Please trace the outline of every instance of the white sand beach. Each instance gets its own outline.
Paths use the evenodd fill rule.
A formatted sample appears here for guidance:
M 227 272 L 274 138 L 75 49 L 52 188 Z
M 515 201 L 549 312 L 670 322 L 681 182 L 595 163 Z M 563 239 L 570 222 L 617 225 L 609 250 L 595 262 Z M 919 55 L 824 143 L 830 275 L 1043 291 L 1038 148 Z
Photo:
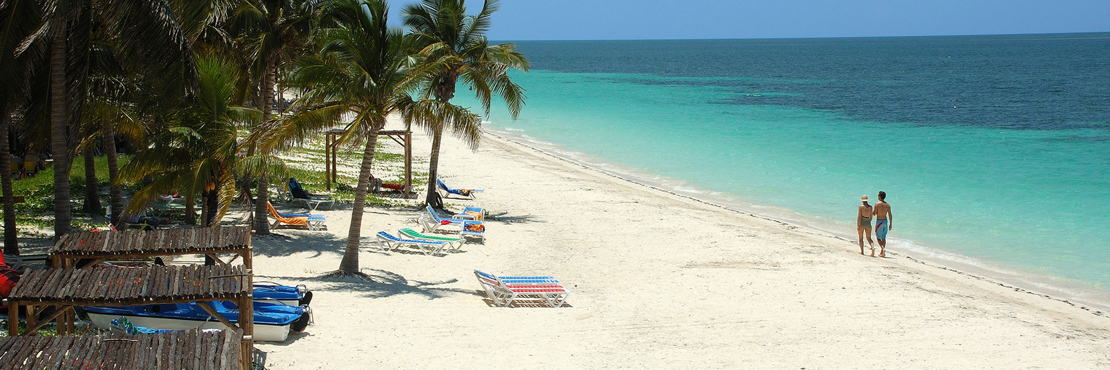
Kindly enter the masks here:
M 486 189 L 474 201 L 449 200 L 448 208 L 477 205 L 489 210 L 485 244 L 466 243 L 462 252 L 439 257 L 376 250 L 370 242 L 377 231 L 417 226 L 417 210 L 368 208 L 361 231 L 367 247 L 360 254 L 360 265 L 375 281 L 328 279 L 319 276 L 338 267 L 350 220 L 350 204 L 316 212 L 327 216 L 327 232 L 279 229 L 274 236 L 254 237 L 256 279 L 307 285 L 314 290 L 314 325 L 282 344 L 257 344 L 267 355 L 268 369 L 477 369 L 506 368 L 591 369 L 607 368 L 688 369 L 744 368 L 815 369 L 875 368 L 954 369 L 979 368 L 1022 369 L 1031 368 L 1074 369 L 1110 368 L 1110 318 L 1104 313 L 904 257 L 897 250 L 888 258 L 861 257 L 854 241 L 749 214 L 735 212 L 631 182 L 551 156 L 488 134 L 476 152 L 446 135 L 439 173 L 452 186 Z M 492 308 L 473 275 L 474 268 L 501 275 L 553 275 L 572 291 L 565 308 Z M 414 154 L 426 156 L 430 145 L 426 134 L 416 133 Z

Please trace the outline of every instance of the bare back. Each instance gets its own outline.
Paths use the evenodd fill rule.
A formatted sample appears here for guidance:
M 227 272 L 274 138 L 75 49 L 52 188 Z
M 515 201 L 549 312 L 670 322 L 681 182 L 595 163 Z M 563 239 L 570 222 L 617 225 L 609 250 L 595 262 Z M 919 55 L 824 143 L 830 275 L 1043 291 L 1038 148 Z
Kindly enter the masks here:
M 884 220 L 888 219 L 888 215 L 890 214 L 890 204 L 884 201 L 880 201 L 874 205 L 874 212 L 878 220 Z
M 869 205 L 863 205 L 859 206 L 859 214 L 857 214 L 861 217 L 871 217 L 871 216 L 873 212 L 873 208 Z

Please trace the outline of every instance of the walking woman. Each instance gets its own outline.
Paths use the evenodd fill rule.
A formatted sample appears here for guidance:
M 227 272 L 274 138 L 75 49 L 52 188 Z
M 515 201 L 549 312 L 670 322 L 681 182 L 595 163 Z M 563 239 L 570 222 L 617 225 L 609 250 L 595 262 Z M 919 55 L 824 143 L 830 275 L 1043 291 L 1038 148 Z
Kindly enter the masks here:
M 859 237 L 859 243 L 862 256 L 864 253 L 864 247 L 863 243 L 865 232 L 867 241 L 871 249 L 871 256 L 874 257 L 874 243 L 871 237 L 871 219 L 873 214 L 873 210 L 872 206 L 868 204 L 869 200 L 866 194 L 860 198 L 862 205 L 858 207 L 857 230 Z

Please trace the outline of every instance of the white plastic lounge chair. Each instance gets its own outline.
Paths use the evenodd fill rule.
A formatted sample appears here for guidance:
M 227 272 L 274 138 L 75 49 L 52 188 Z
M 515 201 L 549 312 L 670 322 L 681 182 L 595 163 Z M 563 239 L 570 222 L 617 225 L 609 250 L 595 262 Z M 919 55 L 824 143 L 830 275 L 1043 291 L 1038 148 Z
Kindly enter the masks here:
M 384 231 L 377 232 L 377 237 L 383 250 L 396 250 L 401 247 L 411 247 L 426 255 L 436 255 L 443 254 L 442 251 L 447 243 L 436 241 L 417 240 L 409 239 L 403 239 L 392 235 Z
M 571 293 L 555 279 L 549 276 L 533 276 L 499 277 L 495 275 L 477 270 L 473 271 L 487 295 L 496 306 L 509 307 L 514 301 L 527 299 L 540 300 L 547 303 L 552 307 L 562 307 Z
M 449 198 L 450 195 L 455 195 L 462 199 L 474 199 L 474 193 L 484 191 L 480 189 L 457 189 L 451 188 L 445 184 L 442 180 L 437 178 L 437 188 L 445 192 L 444 198 Z
M 460 227 L 460 235 L 464 237 L 470 237 L 484 239 L 484 225 L 483 221 L 475 220 L 452 218 L 441 218 L 429 204 L 425 209 L 425 212 L 420 213 L 419 220 L 425 233 L 436 231 L 442 226 L 451 225 Z
M 453 252 L 461 251 L 461 245 L 465 242 L 465 238 L 458 238 L 441 236 L 429 235 L 418 232 L 410 228 L 403 228 L 398 230 L 400 237 L 418 240 L 433 241 L 444 242 L 448 247 L 452 247 L 446 251 Z

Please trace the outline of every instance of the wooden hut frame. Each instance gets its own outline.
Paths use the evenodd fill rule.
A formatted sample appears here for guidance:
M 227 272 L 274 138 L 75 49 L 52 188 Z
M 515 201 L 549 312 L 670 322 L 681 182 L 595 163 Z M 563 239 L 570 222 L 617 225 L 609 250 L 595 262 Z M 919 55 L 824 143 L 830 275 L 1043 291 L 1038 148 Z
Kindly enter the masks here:
M 59 333 L 73 333 L 74 306 L 118 306 L 219 301 L 234 301 L 240 309 L 239 325 L 235 325 L 206 304 L 198 305 L 226 326 L 242 330 L 241 350 L 240 354 L 242 369 L 250 369 L 253 346 L 253 295 L 252 256 L 249 226 L 186 229 L 112 232 L 85 232 L 62 235 L 50 252 L 50 257 L 58 269 L 27 271 L 16 286 L 8 300 L 10 312 L 18 312 L 19 307 L 26 307 L 28 314 L 28 329 L 24 335 L 36 332 L 46 322 L 57 320 Z M 232 266 L 222 262 L 216 266 L 159 266 L 140 268 L 103 269 L 74 269 L 79 259 L 96 260 L 190 254 L 204 254 L 217 259 L 217 253 L 233 253 L 242 258 L 243 266 Z M 55 307 L 55 313 L 41 322 L 36 322 L 34 312 L 40 307 Z M 9 320 L 9 335 L 18 336 L 18 320 Z
M 384 130 L 379 132 L 378 136 L 384 136 L 388 137 L 400 145 L 404 148 L 405 166 L 405 180 L 404 193 L 407 198 L 412 195 L 412 135 L 411 131 L 405 130 Z M 333 129 L 325 132 L 325 177 L 326 189 L 330 192 L 332 182 L 338 183 L 337 170 L 337 153 L 339 144 L 338 137 L 346 132 L 341 129 Z

